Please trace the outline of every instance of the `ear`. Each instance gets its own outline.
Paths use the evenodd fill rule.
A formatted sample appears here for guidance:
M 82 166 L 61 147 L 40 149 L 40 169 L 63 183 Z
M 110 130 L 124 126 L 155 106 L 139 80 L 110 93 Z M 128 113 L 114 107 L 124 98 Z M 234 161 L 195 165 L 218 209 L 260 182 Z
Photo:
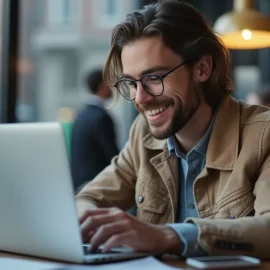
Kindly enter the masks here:
M 210 76 L 211 76 L 213 63 L 212 62 L 212 58 L 210 55 L 206 55 L 202 57 L 201 57 L 198 62 L 194 65 L 193 70 L 193 72 L 194 80 L 198 82 L 204 82 L 208 80 Z

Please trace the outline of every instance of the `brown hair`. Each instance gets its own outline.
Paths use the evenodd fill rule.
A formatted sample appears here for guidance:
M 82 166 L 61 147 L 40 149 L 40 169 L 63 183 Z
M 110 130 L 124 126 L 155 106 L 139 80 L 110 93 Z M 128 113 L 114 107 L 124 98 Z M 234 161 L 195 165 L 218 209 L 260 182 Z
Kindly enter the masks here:
M 161 36 L 165 44 L 175 52 L 189 62 L 191 66 L 203 56 L 208 55 L 212 56 L 213 66 L 213 70 L 210 78 L 202 84 L 205 101 L 212 106 L 217 106 L 223 98 L 231 93 L 233 89 L 232 82 L 230 78 L 230 56 L 228 51 L 224 46 L 221 41 L 212 30 L 200 12 L 190 5 L 181 1 L 171 0 L 166 0 L 145 6 L 143 9 L 128 14 L 126 20 L 115 27 L 113 31 L 111 42 L 111 48 L 104 70 L 104 79 L 108 84 L 113 85 L 119 78 L 122 71 L 121 54 L 124 46 L 142 37 Z
M 88 72 L 85 79 L 86 85 L 90 93 L 97 94 L 98 90 L 99 90 L 101 85 L 103 81 L 103 76 L 102 78 L 103 70 L 102 68 L 96 68 Z

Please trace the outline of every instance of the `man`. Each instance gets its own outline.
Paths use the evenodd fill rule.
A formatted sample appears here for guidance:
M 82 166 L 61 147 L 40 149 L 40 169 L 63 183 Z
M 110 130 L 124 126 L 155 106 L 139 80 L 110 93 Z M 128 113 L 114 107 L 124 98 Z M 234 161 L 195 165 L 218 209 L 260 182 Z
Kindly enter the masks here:
M 79 113 L 74 123 L 72 131 L 71 148 L 71 164 L 74 186 L 75 190 L 80 189 L 82 185 L 91 180 L 110 163 L 112 158 L 118 153 L 113 122 L 111 118 L 104 107 L 104 101 L 112 96 L 111 88 L 104 83 L 102 76 L 103 70 L 97 67 L 89 72 L 86 77 L 86 83 L 90 93 L 88 96 L 88 100 L 86 105 Z
M 127 17 L 126 21 L 116 27 L 112 36 L 112 47 L 105 67 L 105 79 L 116 87 L 123 97 L 133 101 L 140 114 L 131 128 L 129 140 L 123 150 L 102 173 L 84 188 L 77 197 L 77 203 L 83 239 L 91 242 L 93 251 L 101 244 L 105 244 L 104 253 L 117 245 L 127 246 L 135 250 L 162 253 L 174 253 L 185 256 L 246 254 L 263 258 L 269 257 L 270 240 L 268 236 L 270 225 L 270 154 L 270 129 L 269 125 L 270 115 L 265 108 L 257 106 L 249 107 L 231 97 L 232 85 L 229 75 L 230 55 L 215 34 L 211 30 L 199 12 L 184 2 L 171 0 L 149 5 L 142 10 L 134 12 Z M 138 208 L 136 219 L 123 212 L 136 201 Z

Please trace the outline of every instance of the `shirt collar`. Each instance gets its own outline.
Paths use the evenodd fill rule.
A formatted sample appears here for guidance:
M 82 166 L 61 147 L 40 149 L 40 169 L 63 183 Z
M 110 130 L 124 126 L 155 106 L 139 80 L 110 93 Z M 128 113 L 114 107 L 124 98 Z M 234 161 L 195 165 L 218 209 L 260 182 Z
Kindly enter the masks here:
M 191 152 L 194 150 L 204 155 L 206 155 L 208 144 L 211 134 L 213 126 L 216 116 L 216 110 L 209 125 L 207 130 L 203 136 L 200 140 L 194 147 L 190 152 Z M 170 156 L 171 155 L 176 153 L 180 155 L 180 157 L 185 156 L 186 156 L 185 154 L 181 152 L 175 140 L 175 138 L 176 137 L 172 136 L 167 139 L 167 145 Z
M 168 150 L 170 155 L 175 154 L 175 147 L 174 136 L 172 136 L 167 139 L 167 144 Z
M 196 145 L 195 144 L 194 150 L 203 154 L 206 155 L 207 150 L 208 146 L 208 144 L 211 134 L 214 122 L 216 116 L 216 112 L 215 110 L 213 117 L 205 134 L 204 135 Z
M 97 96 L 98 95 L 89 94 L 87 100 L 87 105 L 93 105 L 101 108 L 104 109 L 104 103 L 103 99 Z

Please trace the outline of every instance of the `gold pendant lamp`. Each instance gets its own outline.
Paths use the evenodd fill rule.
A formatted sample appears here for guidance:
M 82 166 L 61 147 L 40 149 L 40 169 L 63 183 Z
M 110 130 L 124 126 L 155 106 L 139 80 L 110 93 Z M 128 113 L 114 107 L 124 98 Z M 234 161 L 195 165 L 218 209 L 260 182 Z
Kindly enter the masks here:
M 234 6 L 233 11 L 226 13 L 218 18 L 213 27 L 213 28 L 221 38 L 227 48 L 232 49 L 259 49 L 263 48 L 270 47 L 270 17 L 266 16 L 259 12 L 254 8 L 254 0 L 234 0 Z

